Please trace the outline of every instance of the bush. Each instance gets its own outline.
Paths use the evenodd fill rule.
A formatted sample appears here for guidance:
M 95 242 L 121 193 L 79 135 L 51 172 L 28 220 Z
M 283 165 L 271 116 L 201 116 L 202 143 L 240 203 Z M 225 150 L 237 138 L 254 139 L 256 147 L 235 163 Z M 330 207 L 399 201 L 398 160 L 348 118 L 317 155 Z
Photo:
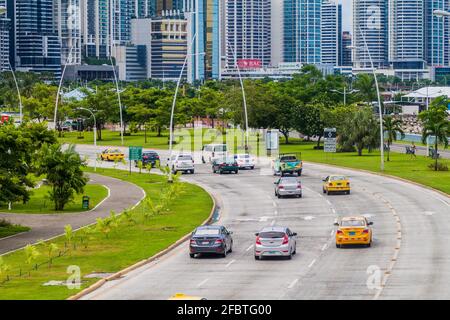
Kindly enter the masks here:
M 8 221 L 4 219 L 0 219 L 0 227 L 3 227 L 4 228 L 12 226 L 12 224 Z
M 437 171 L 449 171 L 449 170 L 448 166 L 444 163 L 438 163 L 437 166 Z M 434 163 L 430 163 L 428 166 L 428 168 L 434 171 L 435 169 L 435 165 Z

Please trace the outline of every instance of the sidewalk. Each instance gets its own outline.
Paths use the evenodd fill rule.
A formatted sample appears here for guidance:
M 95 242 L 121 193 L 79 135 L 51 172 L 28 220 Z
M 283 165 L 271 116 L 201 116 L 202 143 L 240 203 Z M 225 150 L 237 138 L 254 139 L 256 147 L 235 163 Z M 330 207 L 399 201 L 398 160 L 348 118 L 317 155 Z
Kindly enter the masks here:
M 144 191 L 139 187 L 133 184 L 110 177 L 94 174 L 89 174 L 92 183 L 103 185 L 107 187 L 110 191 L 109 196 L 96 208 L 88 212 L 59 214 L 0 214 L 0 219 L 5 219 L 14 224 L 18 224 L 30 227 L 31 231 L 13 236 L 8 238 L 0 239 L 0 255 L 36 242 L 40 240 L 46 240 L 64 233 L 64 226 L 70 224 L 74 230 L 81 227 L 94 223 L 97 218 L 109 217 L 111 209 L 118 213 L 137 204 L 144 197 Z

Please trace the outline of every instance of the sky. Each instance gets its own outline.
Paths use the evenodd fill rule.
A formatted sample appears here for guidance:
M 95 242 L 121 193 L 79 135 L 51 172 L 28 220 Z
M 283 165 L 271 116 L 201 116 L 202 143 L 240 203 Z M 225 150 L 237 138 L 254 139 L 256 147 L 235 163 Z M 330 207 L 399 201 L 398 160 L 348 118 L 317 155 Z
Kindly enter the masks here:
M 337 2 L 342 4 L 343 30 L 344 31 L 348 31 L 352 32 L 352 16 L 353 18 L 352 11 L 352 0 L 337 0 L 339 1 Z

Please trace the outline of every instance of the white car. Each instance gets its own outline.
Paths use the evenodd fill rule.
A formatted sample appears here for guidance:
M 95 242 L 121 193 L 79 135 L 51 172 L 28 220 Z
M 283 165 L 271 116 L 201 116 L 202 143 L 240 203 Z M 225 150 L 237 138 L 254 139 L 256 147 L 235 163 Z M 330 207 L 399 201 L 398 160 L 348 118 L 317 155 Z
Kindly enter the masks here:
M 195 173 L 195 169 L 194 160 L 192 156 L 193 155 L 185 154 L 181 154 L 177 155 L 173 155 L 171 161 L 172 171 L 175 175 L 178 172 L 190 173 L 193 174 Z
M 226 144 L 209 144 L 211 145 L 207 145 L 203 146 L 202 151 L 202 162 L 205 163 L 210 163 L 215 159 L 221 158 L 223 159 L 228 157 L 228 153 L 227 146 Z
M 234 157 L 234 158 L 237 162 L 240 169 L 252 169 L 252 171 L 255 167 L 255 158 L 248 154 L 236 154 Z

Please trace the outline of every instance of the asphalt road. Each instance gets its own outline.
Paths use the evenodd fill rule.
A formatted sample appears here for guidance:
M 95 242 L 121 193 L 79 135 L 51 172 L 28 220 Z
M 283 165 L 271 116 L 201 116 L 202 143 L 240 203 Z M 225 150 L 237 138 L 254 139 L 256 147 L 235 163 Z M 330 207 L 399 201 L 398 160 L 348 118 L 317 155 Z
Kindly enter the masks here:
M 234 232 L 234 248 L 227 258 L 208 257 L 196 259 L 189 258 L 187 242 L 161 259 L 136 270 L 117 280 L 108 283 L 84 298 L 89 299 L 166 299 L 176 293 L 181 293 L 215 299 L 450 299 L 450 248 L 447 244 L 450 239 L 450 206 L 448 197 L 421 187 L 389 178 L 348 170 L 307 163 L 304 167 L 303 186 L 305 196 L 301 199 L 278 199 L 274 196 L 273 187 L 274 178 L 269 170 L 244 171 L 237 175 L 213 175 L 209 166 L 199 164 L 195 175 L 184 175 L 185 180 L 204 186 L 214 195 L 221 209 L 219 222 Z M 286 225 L 299 234 L 297 254 L 292 260 L 271 260 L 255 261 L 253 254 L 254 233 L 268 225 Z M 374 242 L 371 248 L 356 247 L 337 249 L 334 243 L 334 221 L 339 216 L 364 214 L 373 222 Z M 351 195 L 323 196 L 321 177 L 336 173 L 349 175 L 353 186 Z M 93 147 L 79 146 L 78 151 L 86 155 L 95 154 Z M 112 166 L 103 162 L 102 166 Z

